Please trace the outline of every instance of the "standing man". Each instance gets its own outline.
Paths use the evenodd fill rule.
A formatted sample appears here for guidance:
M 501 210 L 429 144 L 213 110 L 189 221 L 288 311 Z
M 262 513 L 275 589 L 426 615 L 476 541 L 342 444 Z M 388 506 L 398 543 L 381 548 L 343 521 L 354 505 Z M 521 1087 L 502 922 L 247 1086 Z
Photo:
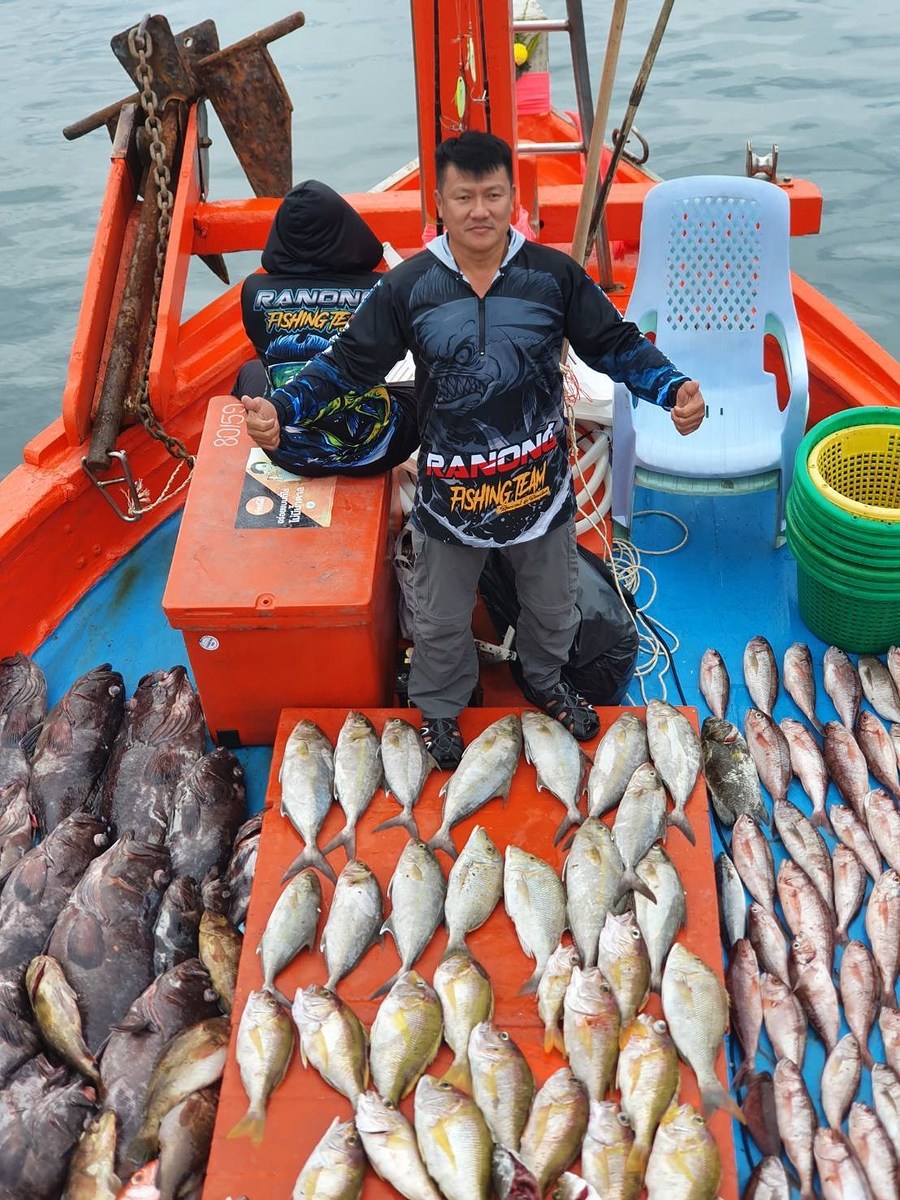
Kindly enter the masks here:
M 509 225 L 516 203 L 510 146 L 494 135 L 469 131 L 438 146 L 436 204 L 445 232 L 426 248 L 382 277 L 344 332 L 292 382 L 265 399 L 244 397 L 250 435 L 264 450 L 276 446 L 282 425 L 297 422 L 343 392 L 364 390 L 409 349 L 414 357 L 421 443 L 416 497 L 412 513 L 416 612 L 409 698 L 423 712 L 422 737 L 441 767 L 454 768 L 464 749 L 457 718 L 477 683 L 478 664 L 470 626 L 477 585 L 489 549 L 498 549 L 513 567 L 521 610 L 515 641 L 530 701 L 557 719 L 581 741 L 594 735 L 599 726 L 595 711 L 561 676 L 578 625 L 575 502 L 569 463 L 560 359 L 564 338 L 588 365 L 625 383 L 640 397 L 669 409 L 679 433 L 693 433 L 703 420 L 704 402 L 697 382 L 689 380 L 630 323 L 625 321 L 577 262 L 555 249 L 527 241 Z

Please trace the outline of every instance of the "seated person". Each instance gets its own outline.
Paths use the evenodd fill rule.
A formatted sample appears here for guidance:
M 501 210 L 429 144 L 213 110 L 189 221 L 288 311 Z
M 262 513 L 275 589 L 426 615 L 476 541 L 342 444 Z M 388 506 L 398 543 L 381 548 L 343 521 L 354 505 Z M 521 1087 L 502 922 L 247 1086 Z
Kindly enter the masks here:
M 266 396 L 298 375 L 347 324 L 380 277 L 374 269 L 382 260 L 383 246 L 359 214 L 331 187 L 310 179 L 292 188 L 278 208 L 261 260 L 265 273 L 254 273 L 244 281 L 241 294 L 243 325 L 259 356 L 242 366 L 232 391 L 237 398 Z M 406 460 L 419 444 L 414 389 L 412 383 L 380 383 L 362 394 L 348 392 L 282 430 L 278 447 L 268 455 L 277 466 L 296 475 L 315 476 L 334 474 L 361 476 L 384 472 Z

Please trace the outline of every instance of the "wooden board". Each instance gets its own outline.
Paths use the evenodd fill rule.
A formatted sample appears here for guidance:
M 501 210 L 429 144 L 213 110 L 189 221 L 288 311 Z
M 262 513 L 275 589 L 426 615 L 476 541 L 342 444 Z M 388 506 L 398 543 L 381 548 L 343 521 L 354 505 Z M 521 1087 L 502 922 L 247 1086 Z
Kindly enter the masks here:
M 257 1148 L 246 1139 L 228 1140 L 227 1136 L 248 1106 L 235 1060 L 232 1034 L 203 1200 L 286 1200 L 307 1157 L 335 1115 L 351 1117 L 350 1102 L 330 1089 L 313 1069 L 304 1070 L 297 1054 L 281 1087 L 270 1100 L 265 1137 Z M 279 769 L 287 736 L 301 718 L 313 719 L 334 742 L 347 711 L 287 709 L 282 714 L 275 743 L 260 848 L 235 1001 L 235 1030 L 248 993 L 261 985 L 262 975 L 256 948 L 280 889 L 283 872 L 302 849 L 302 840 L 280 811 Z M 539 1085 L 565 1062 L 558 1054 L 543 1052 L 543 1032 L 534 997 L 517 995 L 534 966 L 523 952 L 501 902 L 487 923 L 468 937 L 469 949 L 490 974 L 495 996 L 495 1023 L 508 1031 L 529 1059 Z M 455 845 L 462 847 L 476 823 L 482 825 L 502 851 L 511 842 L 539 855 L 560 872 L 566 853 L 552 841 L 564 811 L 557 799 L 536 790 L 535 771 L 522 756 L 507 806 L 495 799 L 453 829 Z M 679 938 L 722 976 L 715 882 L 705 788 L 699 781 L 687 807 L 698 842 L 693 848 L 677 830 L 670 830 L 665 847 L 681 875 L 687 894 L 688 921 Z M 400 810 L 380 789 L 358 827 L 357 855 L 371 867 L 385 890 L 408 835 L 402 827 L 374 834 L 374 827 Z M 368 998 L 397 969 L 400 961 L 390 936 L 371 949 L 354 971 L 338 985 L 338 992 L 369 1028 L 379 1003 Z M 739 1200 L 730 1117 L 718 1112 L 710 1122 L 722 1156 L 721 1200 Z M 279 978 L 279 987 L 291 997 L 297 987 L 327 980 L 324 958 L 317 952 L 302 954 Z M 448 773 L 432 772 L 416 811 L 420 834 L 427 839 L 440 825 L 441 801 L 437 795 Z M 467 742 L 509 710 L 505 709 L 466 709 L 459 721 Z M 441 926 L 416 968 L 429 982 L 446 946 L 446 931 Z M 393 1197 L 398 1194 L 369 1170 L 363 1193 L 365 1200 Z M 415 710 L 365 710 L 379 734 L 388 716 L 417 720 Z M 318 840 L 322 846 L 343 826 L 343 813 L 335 803 Z M 681 1098 L 697 1104 L 698 1094 L 692 1071 L 683 1065 Z M 623 708 L 600 709 L 601 736 L 585 746 L 589 752 Z M 443 1045 L 430 1072 L 442 1075 L 453 1057 Z M 334 888 L 323 879 L 322 929 Z M 329 857 L 338 874 L 347 856 L 340 848 Z M 718 1060 L 719 1077 L 726 1082 L 724 1049 Z M 648 1009 L 661 1014 L 658 996 L 652 994 Z M 446 876 L 451 864 L 446 855 L 437 853 Z M 696 727 L 696 709 L 682 709 Z M 401 1106 L 412 1117 L 412 1095 Z

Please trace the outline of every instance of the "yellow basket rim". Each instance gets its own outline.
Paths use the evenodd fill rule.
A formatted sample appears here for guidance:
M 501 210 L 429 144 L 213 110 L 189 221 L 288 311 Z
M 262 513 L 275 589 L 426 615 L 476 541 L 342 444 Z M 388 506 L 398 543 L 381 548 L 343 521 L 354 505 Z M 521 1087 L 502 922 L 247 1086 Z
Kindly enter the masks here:
M 864 503 L 845 496 L 827 483 L 819 470 L 818 461 L 820 453 L 836 442 L 846 442 L 858 434 L 868 437 L 879 434 L 897 436 L 899 426 L 886 424 L 867 424 L 836 430 L 815 444 L 810 451 L 807 460 L 807 467 L 811 483 L 822 496 L 836 507 L 855 515 L 883 523 L 900 523 L 900 509 Z

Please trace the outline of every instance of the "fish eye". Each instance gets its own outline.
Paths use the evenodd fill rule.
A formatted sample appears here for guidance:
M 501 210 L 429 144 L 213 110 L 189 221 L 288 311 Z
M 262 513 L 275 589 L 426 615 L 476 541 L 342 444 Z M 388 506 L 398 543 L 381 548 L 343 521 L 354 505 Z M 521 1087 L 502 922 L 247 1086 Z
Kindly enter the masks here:
M 387 1109 L 393 1111 L 395 1110 L 396 1106 L 393 1102 L 389 1101 L 384 1101 L 384 1104 Z
M 656 1032 L 661 1034 L 666 1033 L 668 1029 L 667 1022 L 661 1019 L 654 1022 L 653 1027 Z
M 630 1128 L 630 1122 L 626 1114 L 621 1111 L 617 1113 L 617 1120 L 620 1125 L 625 1128 Z
M 500 1031 L 499 1036 L 500 1040 L 505 1041 L 503 1042 L 509 1041 L 509 1036 L 508 1032 L 504 1031 Z
M 642 936 L 639 928 L 633 926 L 631 930 L 631 935 L 634 940 L 639 940 Z
M 443 1090 L 447 1091 L 452 1090 L 452 1085 L 448 1082 L 442 1081 L 438 1083 L 438 1087 Z

